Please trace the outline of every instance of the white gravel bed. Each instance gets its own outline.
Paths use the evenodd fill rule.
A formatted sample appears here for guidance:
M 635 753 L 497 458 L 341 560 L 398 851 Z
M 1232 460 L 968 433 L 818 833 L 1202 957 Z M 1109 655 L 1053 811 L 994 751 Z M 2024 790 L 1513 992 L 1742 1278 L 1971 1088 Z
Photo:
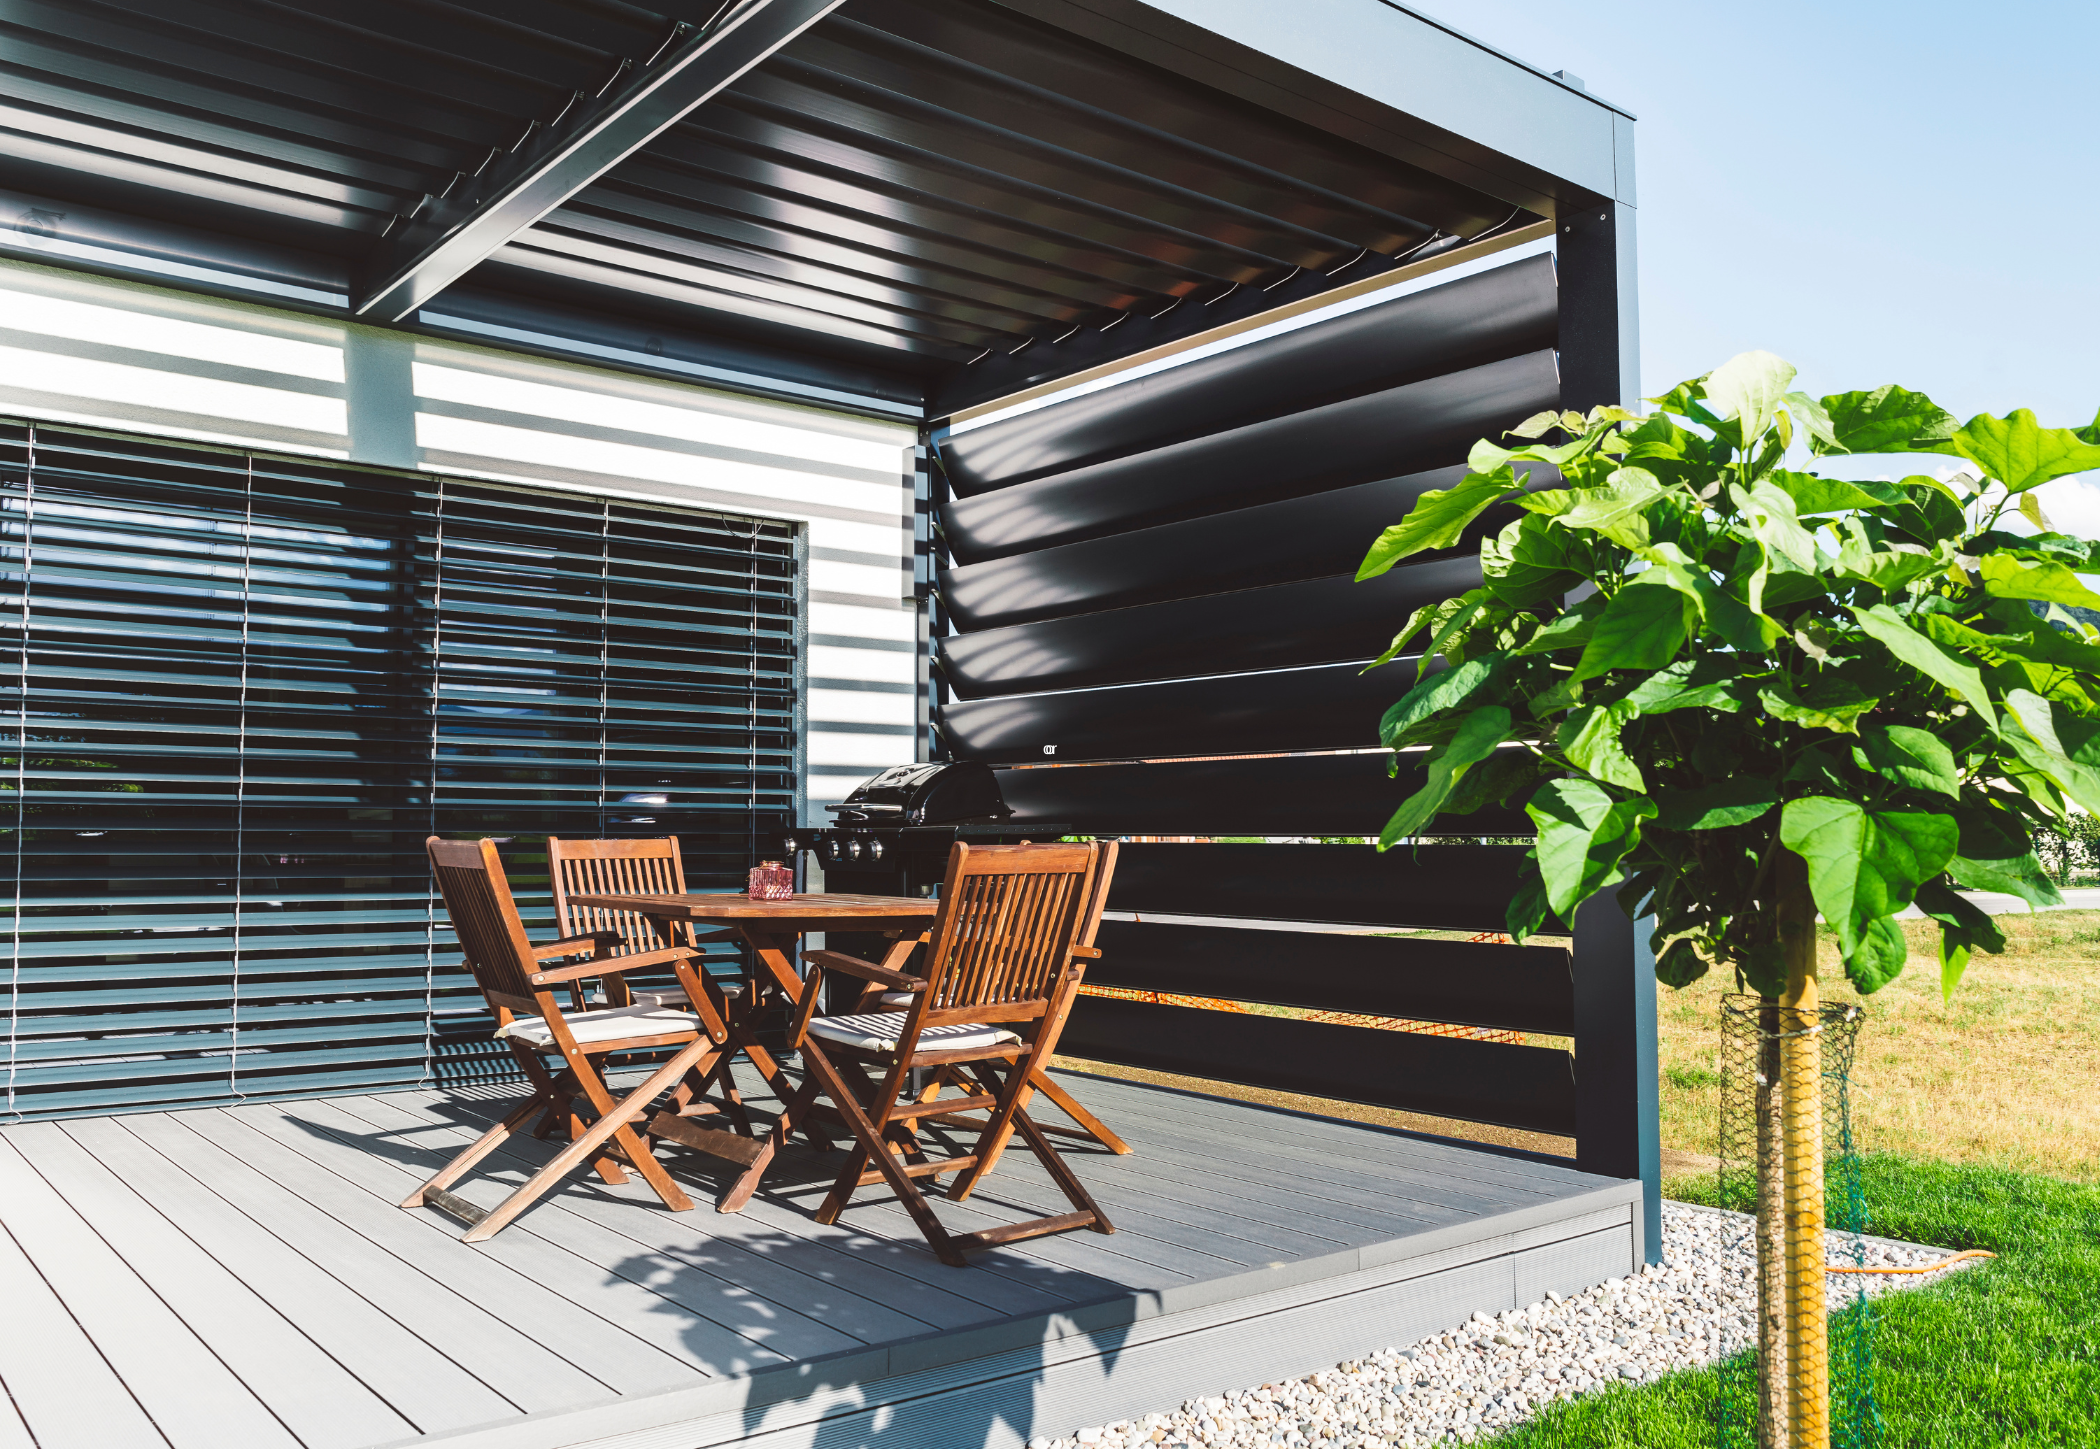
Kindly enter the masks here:
M 1292 1449 L 1358 1449 L 1474 1442 L 1522 1421 L 1551 1402 L 1615 1384 L 1650 1382 L 1673 1370 L 1704 1366 L 1746 1348 L 1754 1331 L 1754 1242 L 1745 1216 L 1666 1201 L 1663 1205 L 1664 1263 L 1578 1293 L 1493 1316 L 1477 1313 L 1465 1325 L 1406 1346 L 1386 1348 L 1305 1377 L 1189 1401 L 1177 1410 L 1080 1430 L 1075 1436 L 1031 1439 L 1028 1449 L 1108 1449 L 1288 1446 Z M 1831 1278 L 1832 1308 L 1848 1301 L 1860 1285 L 1870 1293 L 1934 1282 L 1938 1275 L 1844 1275 Z M 1943 1250 L 1864 1238 L 1868 1266 L 1920 1266 L 1945 1256 Z M 1853 1263 L 1853 1238 L 1833 1232 L 1829 1248 L 1832 1265 Z

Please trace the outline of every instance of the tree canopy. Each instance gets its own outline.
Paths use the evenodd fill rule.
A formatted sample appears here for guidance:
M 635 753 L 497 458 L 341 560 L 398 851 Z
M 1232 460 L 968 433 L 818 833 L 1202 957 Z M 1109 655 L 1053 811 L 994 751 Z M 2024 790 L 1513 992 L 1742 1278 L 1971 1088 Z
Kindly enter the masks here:
M 2078 575 L 2100 568 L 2100 547 L 2052 528 L 2033 491 L 2047 480 L 2100 467 L 2100 428 L 2043 428 L 2028 410 L 1961 423 L 1922 394 L 1894 386 L 1815 398 L 1793 387 L 1795 368 L 1769 353 L 1750 352 L 1653 400 L 1657 412 L 1542 413 L 1471 451 L 1468 474 L 1451 489 L 1429 492 L 1369 550 L 1360 581 L 1424 551 L 1454 548 L 1491 508 L 1512 516 L 1480 545 L 1482 586 L 1414 613 L 1377 664 L 1418 652 L 1414 686 L 1382 718 L 1381 741 L 1398 752 L 1425 747 L 1426 780 L 1384 827 L 1382 847 L 1426 833 L 1436 817 L 1521 801 L 1538 830 L 1507 924 L 1519 941 L 1604 888 L 1654 917 L 1658 976 L 1680 986 L 1723 964 L 1753 991 L 1776 994 L 1783 971 L 1774 907 L 1774 858 L 1796 852 L 1857 989 L 1872 993 L 1903 969 L 1907 946 L 1894 916 L 1914 904 L 1940 924 L 1942 988 L 1951 993 L 1973 950 L 2002 950 L 2001 934 L 1955 886 L 2009 892 L 2037 906 L 2061 900 L 2029 845 L 2033 828 L 2061 829 L 2074 807 L 2100 814 L 2100 632 L 2082 614 L 2100 602 Z M 1949 454 L 1957 468 L 1878 481 L 1823 476 L 1824 459 L 1872 455 Z

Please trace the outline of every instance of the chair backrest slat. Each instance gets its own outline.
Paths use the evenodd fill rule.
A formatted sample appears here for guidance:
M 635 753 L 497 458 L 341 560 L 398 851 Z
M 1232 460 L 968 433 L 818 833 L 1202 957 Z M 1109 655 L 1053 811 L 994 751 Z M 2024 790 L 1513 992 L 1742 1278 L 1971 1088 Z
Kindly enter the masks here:
M 686 887 L 678 839 L 674 838 L 603 840 L 570 840 L 548 837 L 547 850 L 559 929 L 564 937 L 612 931 L 622 938 L 619 954 L 658 949 L 683 942 L 665 941 L 649 918 L 635 912 L 575 906 L 571 897 L 588 894 L 686 894 Z
M 537 967 L 493 840 L 484 839 L 478 842 L 448 841 L 432 835 L 425 844 L 447 913 L 471 970 L 483 992 L 530 998 L 536 991 L 527 978 Z
M 951 854 L 941 910 L 926 959 L 927 1005 L 940 1009 L 960 1009 L 1050 1000 L 1070 959 L 1070 950 L 1086 926 L 1100 859 L 1098 847 L 1090 844 L 974 847 L 959 843 Z

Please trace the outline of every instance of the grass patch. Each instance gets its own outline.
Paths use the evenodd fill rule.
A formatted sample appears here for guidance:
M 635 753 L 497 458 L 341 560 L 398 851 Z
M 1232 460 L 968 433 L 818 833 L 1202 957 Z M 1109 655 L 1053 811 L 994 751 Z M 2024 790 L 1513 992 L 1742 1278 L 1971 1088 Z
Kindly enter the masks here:
M 2009 943 L 2005 955 L 1976 957 L 1950 1003 L 1940 997 L 1935 923 L 1905 921 L 1911 956 L 1903 976 L 1862 1003 L 1867 1012 L 1854 1079 L 1855 1118 L 1865 1147 L 1911 1155 L 2046 1173 L 2088 1183 L 2100 1178 L 2100 965 L 2100 910 L 1998 916 Z M 1713 1154 L 1719 1103 L 1719 997 L 1735 988 L 1725 973 L 1715 972 L 1685 991 L 1659 990 L 1662 1144 L 1679 1151 Z M 1826 1000 L 1853 1001 L 1827 930 L 1821 948 Z
M 1874 1154 L 1863 1161 L 1867 1200 L 1877 1234 L 1955 1248 L 1986 1248 L 2000 1257 L 1920 1288 L 1877 1300 L 1876 1385 L 1889 1446 L 1960 1449 L 1991 1445 L 2100 1445 L 2094 1407 L 2100 1404 L 2100 1187 L 1992 1167 Z M 1712 1443 L 1716 1372 L 1679 1374 L 1641 1388 L 1614 1388 L 1551 1408 L 1537 1419 L 1492 1441 L 1500 1449 L 1636 1445 L 1646 1449 L 1703 1449 Z

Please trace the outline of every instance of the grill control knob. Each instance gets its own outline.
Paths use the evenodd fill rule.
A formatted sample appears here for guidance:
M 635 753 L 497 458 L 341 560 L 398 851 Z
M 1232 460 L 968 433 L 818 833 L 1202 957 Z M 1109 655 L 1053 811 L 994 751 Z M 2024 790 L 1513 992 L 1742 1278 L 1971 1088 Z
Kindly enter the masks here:
M 862 855 L 862 843 L 856 839 L 849 842 L 847 848 L 849 857 L 857 861 Z
M 872 860 L 880 860 L 884 853 L 884 846 L 880 840 L 871 840 L 868 844 L 868 852 Z
M 798 842 L 794 836 L 788 836 L 783 839 L 782 846 L 785 853 L 792 854 L 798 850 Z

